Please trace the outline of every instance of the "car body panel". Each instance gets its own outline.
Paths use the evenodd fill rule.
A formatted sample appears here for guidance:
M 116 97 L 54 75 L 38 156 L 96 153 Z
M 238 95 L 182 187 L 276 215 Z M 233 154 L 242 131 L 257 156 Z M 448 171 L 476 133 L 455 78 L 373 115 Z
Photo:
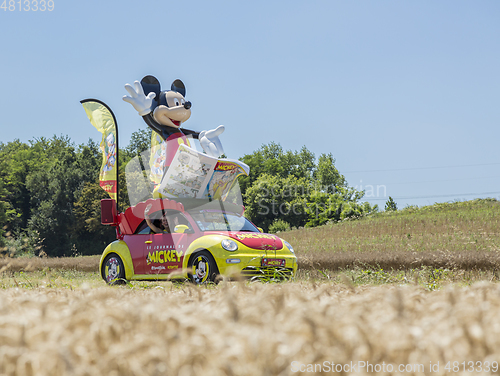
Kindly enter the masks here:
M 123 238 L 123 242 L 127 245 L 134 268 L 134 274 L 146 274 L 146 263 L 144 257 L 144 249 L 146 246 L 148 241 L 150 241 L 150 236 L 148 235 L 136 234 L 138 235 L 125 235 Z
M 184 257 L 184 254 L 186 250 L 187 234 L 168 233 L 170 234 L 150 234 L 150 243 L 146 244 L 145 250 L 143 255 L 143 259 L 145 264 L 145 274 L 168 274 L 181 268 Z
M 129 248 L 126 243 L 122 240 L 116 240 L 108 245 L 105 249 L 101 257 L 100 262 L 100 270 L 102 276 L 102 270 L 104 261 L 106 257 L 110 254 L 114 253 L 118 255 L 122 260 L 124 264 L 125 272 L 125 279 L 133 279 L 134 275 L 135 275 L 134 266 Z

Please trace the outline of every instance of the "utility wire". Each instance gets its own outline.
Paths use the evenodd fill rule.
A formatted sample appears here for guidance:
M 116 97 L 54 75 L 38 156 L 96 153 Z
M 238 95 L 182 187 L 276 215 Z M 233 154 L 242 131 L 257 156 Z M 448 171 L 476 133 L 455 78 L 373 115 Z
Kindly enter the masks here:
M 349 173 L 358 173 L 375 172 L 379 172 L 402 171 L 422 170 L 435 169 L 457 168 L 462 167 L 468 167 L 485 166 L 500 165 L 500 163 L 488 163 L 486 164 L 480 164 L 458 165 L 444 166 L 422 167 L 409 168 L 391 169 L 370 170 L 350 171 L 345 171 L 341 172 L 344 174 Z
M 481 193 L 475 193 L 453 194 L 437 195 L 427 196 L 405 197 L 394 197 L 390 196 L 395 200 L 410 199 L 415 199 L 436 198 L 447 197 L 466 196 L 470 196 L 491 195 L 500 195 L 500 192 L 485 192 Z M 386 202 L 387 198 L 371 198 L 365 197 L 362 199 L 371 200 L 382 200 Z
M 365 186 L 368 185 L 376 186 L 377 185 L 387 185 L 385 186 L 394 185 L 415 184 L 431 183 L 442 182 L 458 181 L 469 180 L 490 179 L 500 178 L 500 176 L 491 176 L 489 177 L 485 177 L 469 178 L 449 179 L 442 180 L 426 181 L 406 182 L 387 183 L 383 184 L 365 184 Z

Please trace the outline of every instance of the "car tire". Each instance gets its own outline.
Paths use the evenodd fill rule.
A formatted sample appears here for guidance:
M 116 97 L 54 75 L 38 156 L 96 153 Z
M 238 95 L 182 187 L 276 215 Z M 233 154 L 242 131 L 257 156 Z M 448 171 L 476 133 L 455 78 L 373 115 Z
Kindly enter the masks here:
M 121 258 L 115 253 L 110 253 L 112 254 L 107 255 L 102 265 L 101 275 L 104 280 L 107 284 L 119 284 L 125 282 L 125 270 L 123 262 Z
M 210 252 L 206 251 L 201 251 L 192 255 L 189 261 L 188 266 L 189 271 L 188 275 L 191 282 L 195 284 L 217 283 L 218 281 L 217 277 L 219 273 L 217 265 L 213 257 Z

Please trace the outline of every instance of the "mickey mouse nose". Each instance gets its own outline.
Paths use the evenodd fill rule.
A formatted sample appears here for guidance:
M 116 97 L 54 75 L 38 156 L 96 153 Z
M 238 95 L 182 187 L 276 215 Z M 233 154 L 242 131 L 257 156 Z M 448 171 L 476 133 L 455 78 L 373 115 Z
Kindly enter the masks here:
M 192 105 L 190 101 L 188 101 L 184 104 L 184 108 L 186 109 L 190 109 Z

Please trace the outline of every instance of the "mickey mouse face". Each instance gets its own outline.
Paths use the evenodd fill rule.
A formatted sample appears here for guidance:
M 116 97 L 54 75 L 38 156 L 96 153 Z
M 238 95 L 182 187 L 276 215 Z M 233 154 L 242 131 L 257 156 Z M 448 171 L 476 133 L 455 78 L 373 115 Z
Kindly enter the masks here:
M 154 106 L 153 117 L 156 122 L 162 125 L 175 128 L 179 128 L 184 121 L 188 120 L 191 114 L 191 103 L 185 100 L 185 87 L 182 81 L 178 79 L 172 83 L 170 91 L 164 91 L 160 92 L 160 83 L 154 76 L 147 76 L 142 79 L 141 83 L 145 93 L 155 92 L 156 94 L 157 101 L 153 102 L 158 106 Z
M 179 93 L 173 91 L 169 91 L 167 92 L 163 92 L 160 96 L 160 105 L 165 105 L 170 108 L 174 107 L 183 106 L 184 106 L 186 102 L 183 96 Z
M 159 105 L 153 112 L 153 119 L 160 124 L 177 128 L 181 127 L 181 123 L 189 119 L 191 112 L 190 108 L 191 106 L 190 102 L 186 102 L 183 96 L 179 93 L 170 91 L 161 93 L 160 103 L 165 103 Z

